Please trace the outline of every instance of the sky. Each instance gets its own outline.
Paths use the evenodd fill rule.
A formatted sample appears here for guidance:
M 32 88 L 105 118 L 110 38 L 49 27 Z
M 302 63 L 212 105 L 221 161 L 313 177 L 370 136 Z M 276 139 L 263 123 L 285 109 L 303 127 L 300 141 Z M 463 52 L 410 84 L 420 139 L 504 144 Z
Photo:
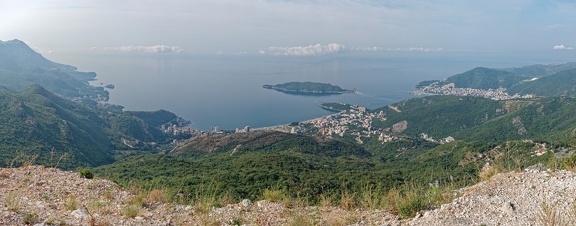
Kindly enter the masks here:
M 56 0 L 44 1 L 0 0 L 0 40 L 21 39 L 43 54 L 76 54 L 100 52 L 126 52 L 148 54 L 212 54 L 318 55 L 349 51 L 534 51 L 543 50 L 572 51 L 576 46 L 576 1 L 560 0 L 331 0 L 108 0 Z

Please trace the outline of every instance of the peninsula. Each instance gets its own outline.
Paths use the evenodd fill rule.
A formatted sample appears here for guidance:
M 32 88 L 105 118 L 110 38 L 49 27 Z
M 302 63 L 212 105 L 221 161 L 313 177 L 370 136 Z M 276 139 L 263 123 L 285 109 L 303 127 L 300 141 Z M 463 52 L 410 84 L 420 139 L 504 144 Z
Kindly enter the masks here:
M 357 92 L 353 89 L 353 90 L 344 89 L 338 86 L 327 83 L 305 82 L 290 82 L 281 84 L 273 85 L 263 85 L 263 88 L 269 89 L 273 89 L 278 91 L 290 94 L 305 95 L 328 95 L 349 93 L 353 93 Z

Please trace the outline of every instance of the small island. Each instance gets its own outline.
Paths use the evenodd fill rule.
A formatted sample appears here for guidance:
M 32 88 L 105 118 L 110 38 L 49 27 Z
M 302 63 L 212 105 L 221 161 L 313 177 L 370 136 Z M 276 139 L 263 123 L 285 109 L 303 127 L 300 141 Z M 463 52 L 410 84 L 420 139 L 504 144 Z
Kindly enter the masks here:
M 329 95 L 349 93 L 355 93 L 357 90 L 352 90 L 344 89 L 338 86 L 326 83 L 306 82 L 289 82 L 281 84 L 273 85 L 263 85 L 263 88 L 269 89 L 273 89 L 278 91 L 290 94 L 303 95 Z

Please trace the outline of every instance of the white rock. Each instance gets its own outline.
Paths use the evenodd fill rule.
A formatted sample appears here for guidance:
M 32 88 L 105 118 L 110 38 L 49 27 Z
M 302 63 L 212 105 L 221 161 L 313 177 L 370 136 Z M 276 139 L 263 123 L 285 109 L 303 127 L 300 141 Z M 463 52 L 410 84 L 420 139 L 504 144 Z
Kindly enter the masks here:
M 244 207 L 248 207 L 252 205 L 252 201 L 248 199 L 243 199 L 240 204 L 240 205 Z
M 75 210 L 71 212 L 71 215 L 75 217 L 77 219 L 82 219 L 86 217 L 88 217 L 88 213 L 83 209 L 81 208 L 76 210 Z

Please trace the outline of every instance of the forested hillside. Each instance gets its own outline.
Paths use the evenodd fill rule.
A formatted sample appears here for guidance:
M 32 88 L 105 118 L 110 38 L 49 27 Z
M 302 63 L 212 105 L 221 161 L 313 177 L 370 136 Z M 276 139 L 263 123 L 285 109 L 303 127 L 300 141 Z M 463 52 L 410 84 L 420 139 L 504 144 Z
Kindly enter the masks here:
M 0 149 L 0 163 L 5 166 L 11 164 L 21 164 L 20 158 L 29 160 L 37 155 L 36 163 L 51 165 L 56 165 L 62 156 L 59 167 L 69 168 L 76 166 L 94 166 L 112 163 L 117 150 L 131 150 L 124 144 L 123 140 L 143 142 L 141 146 L 142 150 L 155 150 L 144 142 L 161 141 L 167 136 L 157 128 L 152 126 L 144 119 L 119 111 L 115 112 L 89 106 L 62 98 L 50 92 L 38 85 L 33 85 L 19 93 L 5 89 L 0 90 Z M 172 114 L 173 118 L 165 116 L 161 119 L 167 122 L 177 117 Z

